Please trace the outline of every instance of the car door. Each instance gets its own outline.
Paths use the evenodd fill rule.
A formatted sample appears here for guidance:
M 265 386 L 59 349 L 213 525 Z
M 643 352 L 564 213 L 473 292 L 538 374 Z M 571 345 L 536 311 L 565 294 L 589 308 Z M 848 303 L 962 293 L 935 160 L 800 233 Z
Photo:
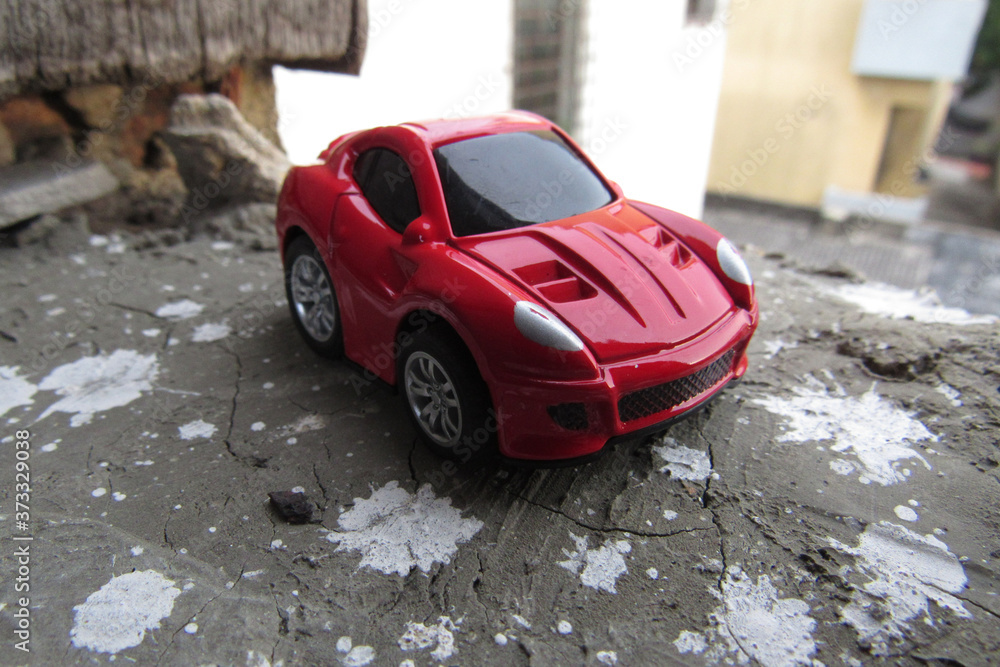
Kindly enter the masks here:
M 383 147 L 372 147 L 359 153 L 351 170 L 358 189 L 343 193 L 337 200 L 331 241 L 336 250 L 335 270 L 341 273 L 341 314 L 344 320 L 344 339 L 346 356 L 384 377 L 392 364 L 395 329 L 394 306 L 417 266 L 405 257 L 401 249 L 403 230 L 422 214 L 410 166 L 396 151 Z

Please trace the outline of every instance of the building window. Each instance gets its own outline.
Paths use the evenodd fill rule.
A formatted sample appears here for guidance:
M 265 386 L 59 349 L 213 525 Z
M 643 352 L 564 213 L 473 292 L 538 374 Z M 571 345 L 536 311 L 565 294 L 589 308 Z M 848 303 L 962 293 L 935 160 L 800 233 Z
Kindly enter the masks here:
M 514 107 L 535 112 L 551 120 L 570 132 L 574 130 L 579 102 L 579 56 L 585 0 L 515 0 L 514 71 Z
M 687 22 L 690 24 L 706 24 L 712 21 L 714 18 L 717 5 L 717 0 L 687 0 Z

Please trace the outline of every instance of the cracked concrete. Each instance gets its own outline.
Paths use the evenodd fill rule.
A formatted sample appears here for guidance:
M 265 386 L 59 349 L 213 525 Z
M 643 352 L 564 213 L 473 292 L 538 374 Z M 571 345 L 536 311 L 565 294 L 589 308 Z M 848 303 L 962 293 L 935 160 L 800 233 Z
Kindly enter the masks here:
M 988 664 L 1000 655 L 1000 451 L 1000 370 L 997 324 L 930 324 L 866 313 L 835 295 L 846 282 L 747 249 L 764 313 L 744 382 L 668 433 L 677 445 L 706 454 L 711 471 L 703 481 L 674 477 L 664 469 L 656 437 L 617 446 L 596 462 L 566 470 L 444 464 L 417 443 L 399 398 L 383 385 L 357 383 L 357 370 L 342 362 L 319 359 L 300 341 L 288 316 L 277 256 L 206 241 L 115 254 L 84 242 L 63 256 L 35 248 L 0 251 L 4 297 L 0 310 L 0 410 L 2 453 L 8 476 L 0 506 L 0 656 L 2 664 L 224 664 L 230 665 L 425 664 L 710 664 L 729 661 L 769 664 Z M 947 545 L 968 580 L 954 596 L 966 606 L 968 618 L 936 604 L 883 645 L 866 639 L 845 622 L 845 608 L 863 591 L 875 614 L 891 614 L 892 598 L 871 587 L 872 578 L 850 549 L 868 527 L 886 521 Z M 426 521 L 475 520 L 483 527 L 428 569 L 389 574 L 361 565 L 362 557 L 325 539 L 345 513 L 370 502 L 393 481 L 410 496 L 429 483 L 432 495 L 412 506 Z M 136 645 L 113 653 L 73 646 L 74 609 L 115 577 L 151 569 L 180 589 L 168 616 Z M 85 357 L 106 358 L 120 349 L 157 357 L 159 372 L 149 391 L 117 407 L 95 411 L 90 423 L 71 426 L 71 414 L 45 411 L 60 397 L 36 386 L 55 369 Z M 31 655 L 16 650 L 15 534 L 14 434 L 31 432 Z M 823 408 L 871 393 L 895 410 L 893 419 L 921 424 L 933 437 L 902 442 L 924 461 L 901 456 L 881 425 L 821 418 L 808 401 L 821 396 Z M 317 524 L 288 525 L 268 505 L 267 492 L 296 489 L 315 501 Z M 863 483 L 852 451 L 836 438 L 863 439 L 895 484 Z M 186 320 L 157 316 L 160 306 L 186 299 L 204 307 Z M 581 578 L 586 567 L 612 569 L 614 586 L 592 587 Z M 806 638 L 763 632 L 767 618 L 780 628 L 787 613 Z M 193 331 L 205 324 L 226 325 L 228 336 L 201 343 Z M 801 405 L 808 407 L 791 417 L 768 408 Z M 93 391 L 113 391 L 113 380 L 93 380 Z M 184 440 L 180 428 L 201 420 L 202 424 Z M 576 557 L 576 570 L 559 565 Z

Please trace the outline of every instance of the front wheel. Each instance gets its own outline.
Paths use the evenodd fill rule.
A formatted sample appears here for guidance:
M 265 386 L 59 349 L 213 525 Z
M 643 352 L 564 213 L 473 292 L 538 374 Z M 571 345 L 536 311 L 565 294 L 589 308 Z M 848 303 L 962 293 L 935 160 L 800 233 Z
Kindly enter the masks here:
M 286 294 L 293 319 L 300 333 L 310 347 L 323 356 L 336 357 L 342 353 L 343 346 L 338 303 L 331 279 L 319 251 L 307 236 L 300 236 L 289 245 L 285 260 Z
M 442 457 L 463 462 L 479 457 L 495 449 L 497 426 L 486 386 L 479 374 L 473 359 L 457 336 L 428 331 L 415 338 L 400 357 L 398 376 L 400 386 L 411 420 L 428 448 Z

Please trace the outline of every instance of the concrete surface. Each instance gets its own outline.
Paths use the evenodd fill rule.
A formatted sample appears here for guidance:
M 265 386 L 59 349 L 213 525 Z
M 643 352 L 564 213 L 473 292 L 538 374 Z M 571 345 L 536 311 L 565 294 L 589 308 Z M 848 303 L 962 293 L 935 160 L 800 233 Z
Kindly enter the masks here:
M 913 292 L 832 278 L 753 249 L 746 252 L 758 284 L 763 315 L 746 380 L 664 437 L 617 447 L 597 462 L 571 469 L 472 468 L 443 463 L 417 445 L 398 397 L 341 362 L 320 360 L 299 340 L 286 311 L 277 255 L 206 240 L 134 251 L 124 239 L 82 236 L 68 224 L 43 246 L 0 250 L 0 406 L 3 489 L 0 517 L 0 658 L 3 664 L 319 665 L 992 664 L 1000 657 L 1000 451 L 1000 368 L 996 320 L 941 307 Z M 268 506 L 268 492 L 297 489 L 317 504 L 316 524 L 288 525 Z M 18 455 L 31 475 L 30 492 L 15 488 Z
M 871 280 L 911 289 L 932 288 L 945 305 L 963 308 L 975 313 L 1000 314 L 1000 231 L 952 223 L 895 224 L 871 219 L 851 219 L 843 223 L 820 221 L 815 214 L 738 200 L 714 197 L 707 203 L 703 219 L 738 243 L 746 243 L 806 267 L 834 267 Z M 952 207 L 944 211 L 960 220 L 964 218 Z

